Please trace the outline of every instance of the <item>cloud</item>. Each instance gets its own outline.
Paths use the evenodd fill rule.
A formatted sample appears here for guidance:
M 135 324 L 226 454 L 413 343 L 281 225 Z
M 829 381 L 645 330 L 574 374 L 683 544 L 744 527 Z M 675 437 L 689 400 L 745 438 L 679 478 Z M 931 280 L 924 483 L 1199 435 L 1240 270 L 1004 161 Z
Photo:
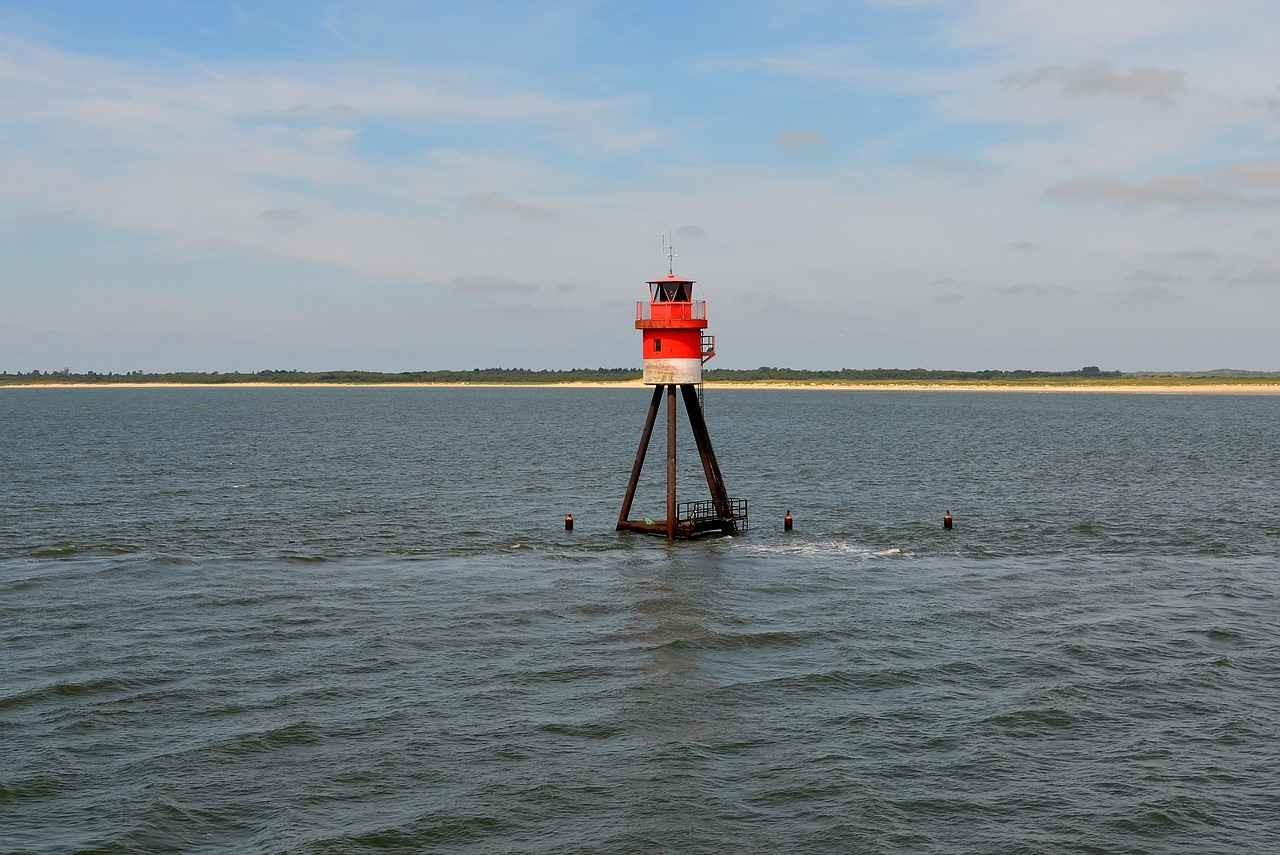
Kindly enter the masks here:
M 747 292 L 738 294 L 734 297 L 737 303 L 744 304 L 754 311 L 767 315 L 782 314 L 790 311 L 791 305 L 775 293 L 771 292 Z
M 77 218 L 73 212 L 65 209 L 57 210 L 35 208 L 24 210 L 20 216 L 21 221 L 46 225 L 57 225 L 75 222 Z
M 1238 193 L 1193 175 L 1183 174 L 1163 175 L 1144 183 L 1136 183 L 1114 178 L 1101 177 L 1078 179 L 1052 185 L 1045 190 L 1046 196 L 1053 197 L 1108 200 L 1135 204 L 1154 203 L 1170 204 L 1187 208 L 1228 207 L 1274 207 L 1280 204 L 1280 196 L 1251 196 Z
M 1133 286 L 1127 291 L 1126 297 L 1142 301 L 1153 301 L 1166 299 L 1172 296 L 1173 292 L 1168 286 L 1178 284 L 1184 284 L 1189 280 L 1183 275 L 1164 271 L 1140 269 L 1133 272 L 1126 277 L 1126 281 Z
M 559 215 L 555 210 L 516 203 L 495 192 L 481 194 L 477 193 L 470 193 L 462 207 L 467 210 L 485 211 L 528 221 L 550 221 L 558 219 Z
M 1128 293 L 1128 297 L 1141 301 L 1153 301 L 1166 299 L 1172 296 L 1170 289 L 1162 285 L 1152 284 L 1142 284 L 1131 289 Z
M 1228 181 L 1259 187 L 1280 187 L 1280 160 L 1267 162 L 1246 162 L 1234 164 L 1211 173 L 1216 177 Z
M 684 237 L 697 238 L 701 238 L 705 237 L 705 230 L 699 226 L 687 224 L 676 230 L 676 235 Z
M 1249 109 L 1277 114 L 1280 114 L 1280 97 L 1272 95 L 1263 97 L 1248 97 L 1244 99 L 1244 103 Z
M 1242 276 L 1230 278 L 1228 284 L 1243 286 L 1264 286 L 1269 287 L 1280 286 L 1280 261 L 1267 261 L 1259 264 Z
M 529 283 L 507 278 L 491 276 L 471 276 L 457 278 L 451 281 L 457 292 L 463 294 L 479 295 L 502 294 L 517 294 L 532 293 L 538 291 L 540 286 L 534 283 Z
M 1044 297 L 1076 294 L 1076 289 L 1057 285 L 1026 282 L 1008 286 L 996 286 L 991 289 L 993 293 L 1018 297 Z
M 987 170 L 984 166 L 975 161 L 958 159 L 941 155 L 925 155 L 913 158 L 912 162 L 924 168 L 946 173 L 961 175 L 979 175 Z
M 803 155 L 821 152 L 827 148 L 827 140 L 825 136 L 817 132 L 805 130 L 788 130 L 777 134 L 774 138 L 774 150 L 790 155 Z
M 930 302 L 940 304 L 953 304 L 963 302 L 967 299 L 964 291 L 970 287 L 968 282 L 959 281 L 950 277 L 940 279 L 925 283 L 921 283 L 918 287 L 925 289 L 942 291 L 934 294 L 929 298 Z
M 892 65 L 879 63 L 860 46 L 840 43 L 821 44 L 809 43 L 798 47 L 792 46 L 781 48 L 765 55 L 730 63 L 700 63 L 699 68 L 708 72 L 737 73 L 751 69 L 770 76 L 795 77 L 843 88 L 852 87 L 862 91 L 891 95 L 919 96 L 963 92 L 973 79 L 973 70 L 965 65 L 938 66 L 907 62 Z
M 1170 257 L 1181 260 L 1192 261 L 1208 261 L 1217 260 L 1220 258 L 1219 254 L 1209 249 L 1203 248 L 1196 249 L 1182 252 L 1171 253 Z
M 310 219 L 299 210 L 295 209 L 273 209 L 264 212 L 258 216 L 261 219 L 278 223 L 296 223 L 305 222 Z
M 1046 3 L 1041 0 L 982 0 L 975 2 L 938 4 L 956 10 L 942 27 L 949 45 L 993 56 L 1062 57 L 1078 64 L 1104 57 L 1135 53 L 1134 46 L 1146 48 L 1137 55 L 1150 62 L 1164 50 L 1181 56 L 1211 51 L 1215 42 L 1227 41 L 1251 15 L 1269 15 L 1268 0 L 1233 0 L 1243 6 L 1226 15 L 1213 5 L 1182 0 L 1074 0 L 1070 4 Z
M 1028 73 L 1013 73 L 1006 78 L 1008 85 L 1024 89 L 1044 85 L 1055 85 L 1067 96 L 1102 96 L 1135 99 L 1171 106 L 1176 98 L 1188 94 L 1184 73 L 1180 71 L 1167 71 L 1150 67 L 1131 67 L 1127 73 L 1117 74 L 1107 63 L 1097 63 L 1080 70 L 1072 71 L 1060 66 L 1040 68 Z
M 1127 277 L 1127 281 L 1139 286 L 1146 285 L 1162 285 L 1172 283 L 1185 283 L 1187 278 L 1179 274 L 1169 273 L 1164 271 L 1136 270 Z
M 352 105 L 343 103 L 334 104 L 326 108 L 316 108 L 313 104 L 304 102 L 295 105 L 283 111 L 283 115 L 291 117 L 316 118 L 324 120 L 341 119 L 358 115 L 361 111 Z

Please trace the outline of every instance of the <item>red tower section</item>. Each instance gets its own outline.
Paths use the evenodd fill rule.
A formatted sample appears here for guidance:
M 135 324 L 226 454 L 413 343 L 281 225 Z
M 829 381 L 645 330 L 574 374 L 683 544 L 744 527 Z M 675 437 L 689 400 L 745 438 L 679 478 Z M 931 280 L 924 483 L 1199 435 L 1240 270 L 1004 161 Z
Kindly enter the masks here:
M 714 338 L 703 333 L 707 326 L 705 301 L 692 300 L 694 280 L 681 278 L 669 273 L 666 278 L 648 281 L 650 300 L 637 302 L 635 327 L 642 331 L 642 349 L 645 383 L 650 385 L 675 384 L 697 384 L 702 382 L 702 364 L 714 355 Z
M 648 281 L 650 300 L 637 302 L 635 327 L 642 331 L 643 382 L 655 388 L 616 529 L 666 535 L 670 539 L 689 537 L 709 531 L 737 533 L 747 528 L 747 501 L 728 497 L 703 416 L 697 385 L 702 384 L 702 365 L 715 354 L 714 337 L 706 334 L 706 302 L 693 300 L 694 280 L 678 277 L 669 269 L 667 277 Z M 629 516 L 657 416 L 665 393 L 667 404 L 667 472 L 666 519 L 632 520 Z M 677 391 L 683 398 L 711 496 L 710 500 L 676 503 Z M 668 247 L 669 261 L 675 253 Z

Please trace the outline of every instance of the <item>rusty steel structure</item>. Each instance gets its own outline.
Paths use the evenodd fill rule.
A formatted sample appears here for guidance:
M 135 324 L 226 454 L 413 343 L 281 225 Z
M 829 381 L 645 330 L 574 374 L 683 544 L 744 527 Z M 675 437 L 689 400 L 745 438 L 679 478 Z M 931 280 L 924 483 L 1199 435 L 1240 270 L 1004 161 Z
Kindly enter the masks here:
M 662 535 L 674 540 L 711 532 L 735 534 L 748 529 L 747 501 L 729 497 L 714 452 L 701 405 L 702 364 L 715 355 L 714 337 L 703 333 L 707 325 L 705 301 L 692 301 L 693 280 L 676 277 L 669 269 L 668 277 L 649 281 L 650 301 L 637 303 L 636 328 L 643 332 L 644 384 L 655 386 L 616 529 Z M 631 509 L 652 436 L 665 397 L 666 404 L 667 442 L 666 469 L 666 513 L 664 519 L 630 519 Z M 678 503 L 676 497 L 678 395 L 683 400 L 710 494 L 710 500 Z M 669 262 L 675 253 L 667 249 Z

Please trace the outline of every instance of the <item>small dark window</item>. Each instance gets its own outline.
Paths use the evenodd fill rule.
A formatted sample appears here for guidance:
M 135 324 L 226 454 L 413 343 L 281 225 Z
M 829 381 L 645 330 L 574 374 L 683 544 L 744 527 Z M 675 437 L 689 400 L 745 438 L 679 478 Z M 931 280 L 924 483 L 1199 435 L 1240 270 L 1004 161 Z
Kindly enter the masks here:
M 660 352 L 661 348 L 662 342 L 660 338 L 654 338 L 654 352 Z

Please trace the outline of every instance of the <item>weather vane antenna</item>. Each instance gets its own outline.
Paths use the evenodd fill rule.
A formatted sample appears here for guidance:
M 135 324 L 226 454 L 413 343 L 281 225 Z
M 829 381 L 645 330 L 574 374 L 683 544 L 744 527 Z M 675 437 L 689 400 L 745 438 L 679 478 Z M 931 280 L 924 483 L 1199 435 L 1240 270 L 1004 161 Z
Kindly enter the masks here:
M 670 241 L 668 235 L 662 235 L 664 251 L 668 258 L 669 264 L 669 275 L 673 277 L 673 260 L 677 256 L 674 250 L 674 245 Z

